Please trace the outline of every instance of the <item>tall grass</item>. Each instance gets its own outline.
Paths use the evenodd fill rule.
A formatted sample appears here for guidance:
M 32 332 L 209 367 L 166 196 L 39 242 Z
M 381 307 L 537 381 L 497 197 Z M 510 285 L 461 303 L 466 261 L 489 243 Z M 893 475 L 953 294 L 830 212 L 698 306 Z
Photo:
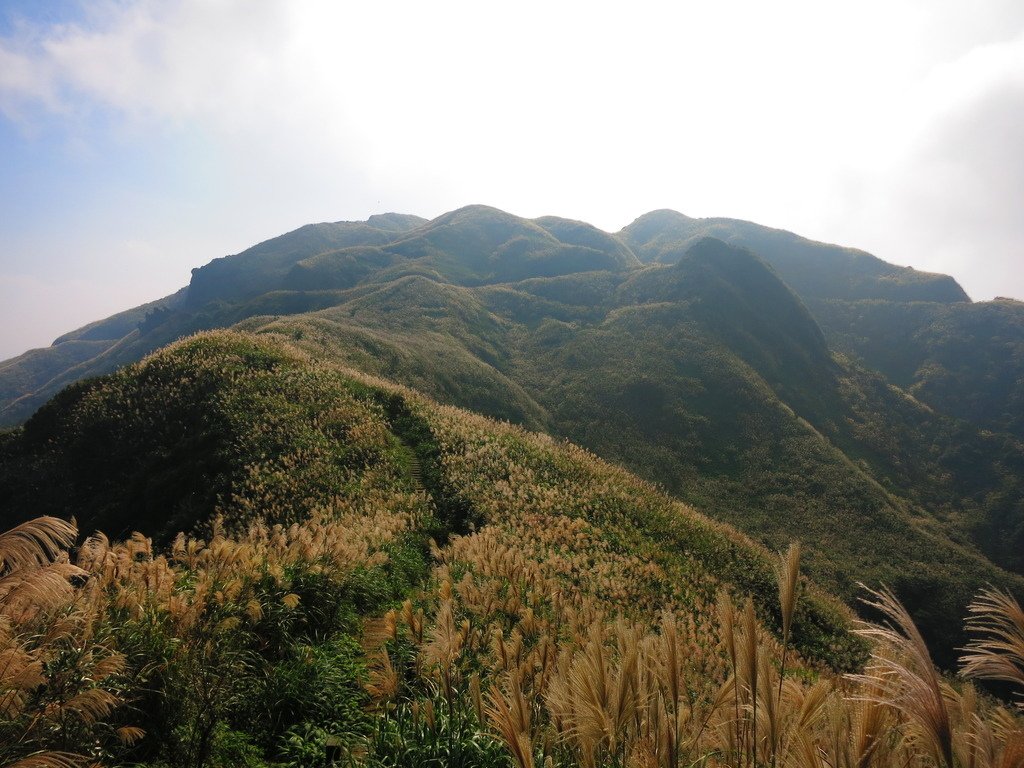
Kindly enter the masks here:
M 928 765 L 962 768 L 1024 766 L 1024 726 L 1019 715 L 939 675 L 914 624 L 891 591 L 871 591 L 868 601 L 887 621 L 858 630 L 873 642 L 873 656 L 862 673 L 844 676 L 810 665 L 791 649 L 788 635 L 798 582 L 793 549 L 780 559 L 781 633 L 777 638 L 759 621 L 752 599 L 739 605 L 723 590 L 710 608 L 718 618 L 708 625 L 678 606 L 647 614 L 595 597 L 591 588 L 572 582 L 557 562 L 523 557 L 525 543 L 490 525 L 438 548 L 432 590 L 413 595 L 404 605 L 364 624 L 369 673 L 366 682 L 378 731 L 349 757 L 357 762 L 403 765 L 412 753 L 451 765 L 582 766 L 778 766 L 863 768 Z M 210 765 L 219 722 L 238 689 L 232 679 L 251 658 L 238 643 L 239 631 L 269 629 L 268 617 L 302 610 L 294 574 L 314 564 L 319 573 L 340 579 L 380 557 L 381 547 L 409 526 L 408 516 L 340 515 L 289 528 L 258 523 L 236 539 L 216 529 L 208 542 L 180 536 L 168 557 L 157 553 L 143 536 L 115 544 L 98 535 L 83 542 L 75 565 L 64 554 L 75 529 L 58 521 L 42 520 L 0 536 L 3 598 L 0 614 L 0 722 L 4 759 L 14 765 L 66 766 L 97 760 L 82 745 L 100 745 L 99 763 L 148 738 L 132 718 L 131 700 L 153 682 L 188 684 L 195 707 L 176 710 L 186 730 L 175 752 L 179 764 Z M 973 604 L 970 624 L 980 636 L 964 660 L 968 673 L 1016 682 L 1019 606 L 1010 596 L 986 591 Z M 157 619 L 176 639 L 159 675 L 122 650 L 124 628 Z M 18 593 L 32 593 L 33 609 Z
M 569 584 L 559 565 L 522 558 L 524 543 L 490 527 L 454 540 L 440 553 L 439 593 L 427 597 L 426 623 L 456 624 L 461 614 L 482 640 L 458 661 L 473 678 L 492 681 L 485 705 L 473 704 L 480 693 L 464 695 L 462 706 L 483 711 L 488 725 L 516 765 L 688 767 L 698 765 L 871 768 L 875 766 L 1017 766 L 1024 730 L 1019 717 L 990 700 L 955 689 L 934 668 L 912 622 L 890 592 L 874 592 L 869 599 L 890 623 L 860 628 L 873 641 L 873 656 L 862 673 L 843 677 L 809 664 L 787 646 L 785 625 L 778 639 L 763 626 L 750 599 L 737 609 L 729 593 L 723 591 L 713 607 L 719 618 L 712 627 L 694 623 L 692 615 L 676 609 L 645 617 L 595 600 L 582 585 Z M 432 657 L 430 628 L 420 644 L 409 634 L 420 655 Z M 792 576 L 781 581 L 783 607 L 799 582 Z M 793 549 L 780 559 L 781 573 L 795 574 Z M 430 688 L 407 689 L 413 700 L 430 700 Z
M 1024 693 L 1024 610 L 1011 594 L 988 587 L 981 592 L 969 606 L 970 616 L 966 626 L 975 636 L 967 648 L 968 652 L 962 658 L 962 673 L 967 676 L 1007 682 L 1015 686 L 1018 692 Z M 1024 700 L 1018 705 L 1024 707 Z
M 257 522 L 241 535 L 229 536 L 216 526 L 209 541 L 180 536 L 168 554 L 156 553 L 149 540 L 139 535 L 115 544 L 98 534 L 81 543 L 75 564 L 64 549 L 76 539 L 74 526 L 47 518 L 27 523 L 0 536 L 0 764 L 33 765 L 115 762 L 140 742 L 177 765 L 209 765 L 219 730 L 258 683 L 305 632 L 334 631 L 347 617 L 325 618 L 320 605 L 304 605 L 303 599 L 339 598 L 357 573 L 384 563 L 388 544 L 410 528 L 414 507 L 407 498 L 394 498 L 388 512 L 373 506 L 373 516 L 343 505 L 290 528 Z M 149 721 L 145 729 L 139 726 L 139 716 Z

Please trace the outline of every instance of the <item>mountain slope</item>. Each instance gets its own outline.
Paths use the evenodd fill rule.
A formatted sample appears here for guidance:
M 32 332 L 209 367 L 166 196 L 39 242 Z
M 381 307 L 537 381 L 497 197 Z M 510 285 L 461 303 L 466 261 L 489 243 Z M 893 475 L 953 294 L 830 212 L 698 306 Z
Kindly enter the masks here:
M 908 392 L 871 369 L 870 358 L 835 340 L 856 337 L 860 314 L 819 326 L 822 307 L 861 302 L 832 296 L 926 295 L 954 319 L 987 307 L 962 301 L 954 282 L 895 268 L 866 255 L 727 220 L 709 220 L 720 234 L 767 244 L 770 255 L 701 236 L 701 222 L 663 211 L 640 218 L 618 238 L 581 223 L 547 217 L 530 222 L 484 206 L 471 206 L 427 222 L 397 217 L 301 230 L 197 272 L 184 299 L 151 313 L 116 344 L 63 379 L 112 370 L 190 332 L 228 326 L 289 340 L 315 358 L 340 363 L 413 386 L 430 396 L 573 440 L 628 468 L 775 549 L 802 538 L 811 574 L 835 593 L 852 600 L 855 579 L 896 586 L 948 663 L 966 601 L 986 581 L 1019 592 L 1024 522 L 1024 449 L 1008 423 L 995 429 L 963 421 L 962 410 L 940 408 L 926 386 Z M 20 400 L 10 417 L 53 393 L 56 383 Z M 1012 388 L 1005 403 L 987 404 L 990 421 L 1012 410 Z M 884 300 L 911 313 L 921 302 Z M 991 352 L 992 370 L 1010 370 Z M 922 328 L 935 327 L 935 315 L 926 315 Z M 917 330 L 908 337 L 929 345 Z
M 439 397 L 501 416 L 512 393 L 521 392 L 536 406 L 539 424 L 625 465 L 776 548 L 797 536 L 808 543 L 811 571 L 830 588 L 852 598 L 855 574 L 901 588 L 931 638 L 944 637 L 947 651 L 958 641 L 944 629 L 961 613 L 975 584 L 991 581 L 1015 586 L 1017 580 L 988 563 L 979 548 L 998 556 L 985 527 L 990 513 L 1002 515 L 1004 526 L 1019 518 L 1012 508 L 966 492 L 945 476 L 964 477 L 952 446 L 969 446 L 982 477 L 976 488 L 1001 489 L 1004 500 L 1020 499 L 1019 448 L 1003 448 L 879 386 L 867 373 L 831 357 L 820 331 L 797 298 L 755 256 L 710 243 L 680 264 L 621 275 L 589 273 L 477 290 L 451 287 L 440 304 L 438 283 L 401 281 L 378 288 L 366 286 L 353 301 L 309 317 L 298 315 L 269 322 L 255 317 L 243 327 L 287 335 L 317 356 L 340 358 L 413 384 Z M 334 337 L 344 317 L 362 325 L 428 365 L 382 364 L 353 356 L 347 336 Z M 514 386 L 486 391 L 459 385 L 467 371 L 441 349 L 463 349 Z M 562 303 L 579 296 L 588 297 L 588 307 Z M 932 445 L 948 446 L 943 456 L 932 456 Z
M 145 534 L 166 545 L 178 531 L 206 531 L 215 515 L 229 528 L 243 529 L 256 520 L 287 525 L 349 500 L 366 505 L 382 494 L 412 490 L 418 482 L 430 493 L 441 524 L 453 533 L 465 532 L 471 524 L 503 527 L 517 517 L 535 515 L 547 527 L 580 520 L 609 536 L 610 549 L 624 560 L 641 555 L 678 576 L 672 589 L 695 610 L 722 586 L 761 598 L 769 622 L 774 581 L 769 553 L 729 527 L 716 524 L 645 483 L 575 447 L 432 402 L 411 391 L 315 361 L 281 339 L 217 331 L 188 338 L 114 374 L 70 387 L 40 410 L 22 429 L 5 435 L 0 446 L 0 529 L 37 515 L 76 516 L 82 529 Z M 846 667 L 854 663 L 862 645 L 849 635 L 844 612 L 832 600 L 812 591 L 805 596 L 801 643 L 809 657 Z M 638 592 L 655 601 L 661 590 L 637 586 Z M 508 507 L 510 491 L 520 498 L 514 511 Z M 420 479 L 409 476 L 415 464 Z
M 817 301 L 810 305 L 834 347 L 861 360 L 936 409 L 989 430 L 1006 432 L 1024 440 L 1024 303 L 1009 298 L 987 302 L 951 305 L 933 302 Z
M 850 613 L 801 575 L 798 547 L 779 557 L 581 448 L 432 401 L 408 389 L 310 358 L 285 339 L 222 331 L 182 340 L 117 373 L 71 387 L 0 443 L 0 555 L 5 560 L 0 595 L 0 682 L 7 704 L 0 722 L 0 761 L 12 765 L 179 765 L 203 768 L 356 765 L 592 768 L 596 765 L 695 765 L 713 754 L 719 766 L 820 764 L 894 766 L 941 763 L 935 755 L 977 756 L 980 737 L 986 758 L 1011 766 L 1024 740 L 1020 714 L 977 692 L 968 679 L 941 680 L 900 605 L 887 592 L 872 595 L 884 618 L 902 626 L 852 629 Z M 77 541 L 75 525 L 47 516 L 5 532 L 17 514 L 64 510 L 65 494 L 39 495 L 48 482 L 73 495 L 84 522 L 131 520 L 160 537 L 155 542 L 139 531 L 120 541 L 99 533 Z M 1014 614 L 985 607 L 1009 597 L 988 591 L 973 604 L 975 615 L 994 628 L 1010 627 Z M 26 498 L 40 501 L 43 509 L 9 507 L 12 488 L 34 483 Z M 167 470 L 195 470 L 191 493 L 159 476 Z M 924 718 L 906 704 L 912 695 L 932 715 Z M 194 529 L 173 537 L 169 517 Z

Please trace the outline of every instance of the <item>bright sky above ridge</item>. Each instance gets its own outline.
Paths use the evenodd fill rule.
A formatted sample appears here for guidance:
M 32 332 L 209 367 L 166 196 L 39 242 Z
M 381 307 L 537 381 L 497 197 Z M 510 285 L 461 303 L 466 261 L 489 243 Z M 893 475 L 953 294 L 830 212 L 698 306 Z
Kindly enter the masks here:
M 582 219 L 613 232 L 653 208 L 673 208 L 689 215 L 736 217 L 867 250 L 891 262 L 954 275 L 974 299 L 1024 295 L 1024 8 L 1020 0 L 867 0 L 856 3 L 795 2 L 465 3 L 220 0 L 72 2 L 0 1 L 0 360 L 88 322 L 170 293 L 188 282 L 190 269 L 311 221 L 364 219 L 375 212 L 398 211 L 429 217 L 478 201 L 528 217 L 551 214 Z

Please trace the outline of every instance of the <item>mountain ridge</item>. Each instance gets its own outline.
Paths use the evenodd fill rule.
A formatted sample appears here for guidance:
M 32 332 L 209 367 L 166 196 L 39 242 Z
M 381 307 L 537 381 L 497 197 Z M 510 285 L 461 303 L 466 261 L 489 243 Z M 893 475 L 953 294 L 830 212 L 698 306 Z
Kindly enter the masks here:
M 864 251 L 807 239 L 786 230 L 772 228 L 742 220 L 716 217 L 694 219 L 667 208 L 643 215 L 618 233 L 645 262 L 672 260 L 682 253 L 693 239 L 709 236 L 755 251 L 775 266 L 784 280 L 802 295 L 813 295 L 817 298 L 843 298 L 852 299 L 887 298 L 950 303 L 971 300 L 952 276 L 923 272 L 890 264 Z M 831 257 L 833 271 L 837 263 L 844 270 L 848 284 L 829 287 L 821 272 L 821 257 Z M 645 240 L 642 235 L 653 230 L 657 234 Z
M 986 411 L 971 412 L 977 380 L 1017 381 L 1018 359 L 1001 357 L 982 337 L 993 322 L 1003 344 L 1024 344 L 1017 327 L 1018 307 L 963 301 L 947 280 L 938 282 L 842 248 L 810 243 L 788 233 L 726 220 L 701 220 L 662 210 L 627 227 L 634 244 L 581 222 L 549 217 L 529 221 L 486 206 L 471 206 L 428 221 L 400 217 L 299 229 L 196 271 L 197 293 L 150 307 L 129 334 L 107 346 L 95 361 L 81 363 L 4 409 L 8 421 L 22 419 L 60 383 L 114 370 L 190 333 L 224 327 L 285 339 L 314 356 L 411 386 L 433 398 L 571 440 L 623 466 L 774 549 L 803 537 L 810 573 L 839 595 L 853 599 L 853 577 L 888 582 L 906 599 L 929 639 L 942 641 L 947 659 L 958 637 L 947 632 L 979 582 L 1015 588 L 1024 564 L 1024 450 L 1012 415 L 1017 389 L 992 385 Z M 884 308 L 919 318 L 895 358 L 915 362 L 905 391 L 871 357 L 888 346 L 885 338 L 866 334 Z M 785 275 L 811 252 L 824 262 L 801 290 Z M 969 376 L 948 365 L 965 345 L 985 363 Z M 971 340 L 942 330 L 971 323 L 974 312 L 987 318 Z M 832 264 L 835 282 L 822 291 L 812 290 Z M 794 237 L 796 257 L 780 260 L 777 251 Z M 744 242 L 765 240 L 777 250 L 765 255 Z M 114 329 L 139 317 L 138 311 L 106 326 Z M 727 239 L 708 238 L 700 227 L 711 226 Z M 935 301 L 918 301 L 919 292 L 936 289 Z

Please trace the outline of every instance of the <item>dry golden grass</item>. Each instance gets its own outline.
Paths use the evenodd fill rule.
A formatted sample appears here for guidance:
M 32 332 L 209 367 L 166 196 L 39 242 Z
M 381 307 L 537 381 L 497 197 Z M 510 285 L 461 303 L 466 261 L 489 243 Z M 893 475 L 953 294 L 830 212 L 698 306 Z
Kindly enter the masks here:
M 618 554 L 600 544 L 590 525 L 555 515 L 552 528 L 518 523 L 510 513 L 503 522 L 451 540 L 439 550 L 431 589 L 368 624 L 364 638 L 370 665 L 369 689 L 383 718 L 408 690 L 390 650 L 400 641 L 411 645 L 423 686 L 409 709 L 416 721 L 436 730 L 463 707 L 494 733 L 516 765 L 643 766 L 674 768 L 699 764 L 745 768 L 773 764 L 787 768 L 906 766 L 1018 768 L 1024 764 L 1024 725 L 1016 714 L 974 694 L 970 686 L 952 687 L 938 675 L 912 622 L 890 592 L 872 592 L 872 602 L 893 624 L 861 629 L 876 644 L 873 659 L 861 675 L 831 676 L 790 655 L 787 622 L 779 641 L 761 625 L 750 599 L 738 603 L 724 590 L 711 602 L 688 606 L 672 598 L 659 609 L 623 601 L 659 575 L 643 568 L 616 570 Z M 258 577 L 275 582 L 281 607 L 295 609 L 287 573 L 298 564 L 337 576 L 382 558 L 382 546 L 413 525 L 423 498 L 396 494 L 364 504 L 341 504 L 303 525 L 273 526 L 258 522 L 236 537 L 216 526 L 208 541 L 180 536 L 168 555 L 157 554 L 144 536 L 113 544 L 100 535 L 85 540 L 74 566 L 43 542 L 34 554 L 19 539 L 24 585 L 31 571 L 67 566 L 64 584 L 40 610 L 4 613 L 0 626 L 0 719 L 22 723 L 27 747 L 11 757 L 25 765 L 77 765 L 78 755 L 31 748 L 33 723 L 72 719 L 86 725 L 107 721 L 124 703 L 110 683 L 125 673 L 125 661 L 104 638 L 102 626 L 116 615 L 136 618 L 156 614 L 173 625 L 184 652 L 240 625 L 257 622 L 273 607 L 254 585 Z M 977 601 L 975 625 L 1005 641 L 1016 627 L 1016 609 L 1004 597 L 985 594 Z M 84 651 L 61 679 L 44 674 L 46 658 L 72 639 Z M 783 620 L 798 588 L 796 549 L 779 560 Z M 130 744 L 144 735 L 129 724 L 119 726 L 117 737 Z M 584 563 L 608 579 L 575 578 Z M 1003 648 L 987 646 L 989 657 Z
M 419 649 L 424 675 L 452 663 L 453 696 L 464 695 L 484 716 L 517 765 L 654 766 L 669 768 L 699 764 L 748 768 L 772 764 L 789 768 L 871 768 L 875 766 L 1021 766 L 1022 721 L 1008 710 L 947 684 L 932 666 L 915 627 L 890 593 L 873 593 L 873 602 L 895 626 L 864 626 L 862 631 L 874 640 L 874 657 L 862 675 L 843 677 L 810 668 L 796 655 L 787 665 L 786 627 L 782 643 L 761 625 L 749 600 L 737 608 L 727 591 L 698 614 L 677 607 L 656 614 L 598 597 L 603 585 L 574 579 L 564 562 L 569 552 L 552 547 L 551 559 L 528 557 L 525 553 L 543 552 L 547 531 L 505 522 L 450 541 L 435 572 L 436 594 L 424 596 L 426 612 L 421 616 L 407 607 L 404 633 Z M 780 556 L 780 597 L 784 609 L 798 587 L 798 549 Z M 586 557 L 599 564 L 602 550 L 588 550 L 581 529 L 569 526 Z M 481 703 L 481 681 L 490 681 L 489 692 Z M 457 657 L 448 650 L 462 641 Z M 704 620 L 708 611 L 716 617 L 711 625 Z
M 965 676 L 1004 681 L 1015 685 L 1018 691 L 1024 692 L 1024 610 L 1011 594 L 988 587 L 981 592 L 969 606 L 970 616 L 967 627 L 975 636 L 962 659 L 962 672 Z M 1024 701 L 1018 704 L 1024 708 Z
M 413 524 L 414 517 L 422 512 L 423 498 L 413 495 L 372 496 L 358 503 L 340 501 L 302 525 L 282 526 L 256 522 L 239 536 L 230 536 L 217 524 L 209 541 L 179 535 L 169 555 L 155 553 L 151 541 L 138 534 L 123 542 L 112 543 L 100 533 L 82 542 L 75 565 L 68 562 L 64 548 L 75 540 L 74 526 L 49 519 L 35 520 L 0 536 L 0 560 L 5 564 L 0 580 L 0 763 L 19 765 L 57 766 L 85 764 L 86 757 L 54 747 L 94 730 L 97 743 L 105 737 L 129 745 L 144 737 L 143 730 L 118 720 L 132 685 L 144 685 L 144 670 L 129 668 L 110 630 L 127 622 L 152 622 L 173 637 L 175 659 L 189 658 L 214 670 L 220 639 L 244 625 L 257 625 L 269 610 L 294 610 L 299 598 L 290 591 L 290 575 L 298 567 L 342 581 L 355 569 L 383 562 L 385 546 Z M 192 691 L 195 698 L 218 696 L 216 684 L 212 689 Z M 203 678 L 217 682 L 215 674 Z

